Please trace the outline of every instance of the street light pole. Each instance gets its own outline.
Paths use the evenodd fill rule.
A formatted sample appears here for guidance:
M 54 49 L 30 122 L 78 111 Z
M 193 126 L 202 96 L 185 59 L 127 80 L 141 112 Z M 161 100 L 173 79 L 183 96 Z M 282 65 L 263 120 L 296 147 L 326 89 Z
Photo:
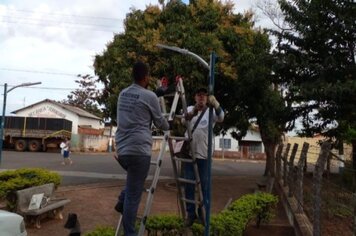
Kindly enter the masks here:
M 7 83 L 5 83 L 4 86 L 4 91 L 3 108 L 1 121 L 0 132 L 0 166 L 1 164 L 2 157 L 3 141 L 4 129 L 5 117 L 6 101 L 7 95 L 6 97 L 7 91 Z
M 4 95 L 3 104 L 2 117 L 0 125 L 0 164 L 1 166 L 2 158 L 3 140 L 4 133 L 5 115 L 7 94 L 16 88 L 20 87 L 24 87 L 41 84 L 41 82 L 35 82 L 33 83 L 23 83 L 19 85 L 17 85 L 8 90 L 7 89 L 7 83 L 4 84 Z

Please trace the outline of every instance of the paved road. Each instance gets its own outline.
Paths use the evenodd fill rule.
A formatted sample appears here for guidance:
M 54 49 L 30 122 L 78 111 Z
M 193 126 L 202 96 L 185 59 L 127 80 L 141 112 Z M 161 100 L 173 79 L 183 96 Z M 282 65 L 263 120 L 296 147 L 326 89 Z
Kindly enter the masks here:
M 63 177 L 62 182 L 63 185 L 71 185 L 112 181 L 116 179 L 124 179 L 126 175 L 124 170 L 119 165 L 110 153 L 72 153 L 71 157 L 74 163 L 70 166 L 66 165 L 66 166 L 61 165 L 62 159 L 59 153 L 25 152 L 3 151 L 3 156 L 2 163 L 0 167 L 0 171 L 8 169 L 14 169 L 26 167 L 39 167 L 58 172 Z M 212 167 L 212 176 L 243 176 L 262 175 L 264 170 L 265 162 L 218 160 L 214 160 Z M 160 177 L 163 178 L 172 178 L 173 175 L 169 153 L 163 159 Z M 151 178 L 154 172 L 154 168 L 151 168 L 149 178 Z M 157 158 L 158 153 L 153 153 L 153 160 Z

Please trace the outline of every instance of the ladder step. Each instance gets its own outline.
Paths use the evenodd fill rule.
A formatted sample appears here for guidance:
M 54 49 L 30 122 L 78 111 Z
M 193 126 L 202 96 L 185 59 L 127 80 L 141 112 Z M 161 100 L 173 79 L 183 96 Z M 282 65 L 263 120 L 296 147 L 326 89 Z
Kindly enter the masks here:
M 193 180 L 182 178 L 177 178 L 179 182 L 193 184 L 197 184 L 199 183 L 195 180 Z
M 194 204 L 198 205 L 202 205 L 202 202 L 194 200 L 187 199 L 182 197 L 181 200 L 185 201 L 185 202 Z
M 187 137 L 175 136 L 169 136 L 169 139 L 182 140 L 188 140 L 186 141 L 191 140 Z
M 174 160 L 183 162 L 188 163 L 194 163 L 194 160 L 190 158 L 182 158 L 174 157 Z

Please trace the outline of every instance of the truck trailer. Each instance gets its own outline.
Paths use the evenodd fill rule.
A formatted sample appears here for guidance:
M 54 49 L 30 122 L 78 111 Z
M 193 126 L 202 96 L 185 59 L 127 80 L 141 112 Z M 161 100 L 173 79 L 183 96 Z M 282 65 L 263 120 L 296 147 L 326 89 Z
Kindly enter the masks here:
M 66 138 L 71 138 L 72 122 L 66 119 L 52 118 L 24 117 L 14 116 L 5 116 L 4 133 L 4 146 L 7 148 L 13 148 L 17 151 L 26 151 L 28 150 L 33 152 L 40 151 L 40 150 L 45 151 L 49 148 L 58 148 L 61 142 Z M 0 119 L 1 122 L 1 116 Z

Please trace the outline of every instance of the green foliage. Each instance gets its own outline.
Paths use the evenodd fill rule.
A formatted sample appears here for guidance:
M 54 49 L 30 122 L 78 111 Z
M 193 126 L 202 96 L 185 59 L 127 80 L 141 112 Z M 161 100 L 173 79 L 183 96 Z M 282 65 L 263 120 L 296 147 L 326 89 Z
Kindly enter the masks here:
M 57 188 L 61 182 L 61 178 L 58 173 L 51 172 L 45 169 L 37 168 L 21 168 L 23 169 L 11 170 L 5 171 L 0 173 L 0 198 L 7 199 L 9 208 L 13 208 L 16 202 L 15 193 L 18 190 L 41 185 L 49 183 L 54 183 Z
M 262 220 L 262 222 L 268 222 L 273 215 L 273 210 L 278 200 L 276 196 L 266 193 L 259 193 L 255 194 L 248 194 L 233 202 L 228 209 L 216 215 L 212 215 L 210 223 L 211 228 L 210 229 L 211 235 L 217 235 L 221 236 L 230 235 L 242 235 L 250 221 L 255 218 Z M 182 219 L 177 216 L 168 215 L 164 216 L 155 216 L 149 217 L 146 224 L 146 228 L 150 235 L 156 235 L 160 233 L 163 235 L 179 235 L 184 233 L 184 224 Z M 193 235 L 199 236 L 204 234 L 204 226 L 200 224 L 194 223 L 191 228 Z
M 273 210 L 278 201 L 277 197 L 268 193 L 258 193 L 254 194 L 248 194 L 243 196 L 231 204 L 228 209 L 223 211 L 211 219 L 211 235 L 243 235 L 244 232 L 249 222 L 253 219 L 260 220 L 267 223 L 273 216 Z
M 71 92 L 67 97 L 67 99 L 63 100 L 62 103 L 74 106 L 79 107 L 99 117 L 102 117 L 102 112 L 98 106 L 97 99 L 100 93 L 98 89 L 96 87 L 95 80 L 92 76 L 88 75 L 80 75 L 79 73 L 78 78 L 79 76 L 80 80 L 75 80 L 76 83 L 79 84 L 79 89 L 77 89 Z
M 262 219 L 263 222 L 268 222 L 273 215 L 273 210 L 278 201 L 277 197 L 268 193 L 259 193 L 255 194 L 247 194 L 232 203 L 229 208 L 216 215 L 211 215 L 210 228 L 210 235 L 219 236 L 231 235 L 238 236 L 243 234 L 249 222 L 255 218 Z M 149 235 L 162 235 L 168 236 L 183 235 L 185 231 L 183 220 L 179 216 L 173 215 L 157 215 L 148 217 L 146 224 L 146 229 Z M 116 233 L 113 228 L 100 226 L 90 233 L 85 234 L 85 236 L 112 236 Z M 200 224 L 194 223 L 191 227 L 192 234 L 195 236 L 199 236 L 204 235 L 204 226 Z
M 194 236 L 199 236 L 204 235 L 204 226 L 202 224 L 198 224 L 194 223 L 191 227 L 191 230 Z M 215 218 L 215 215 L 212 215 L 211 218 L 211 222 L 214 216 Z
M 149 235 L 155 235 L 158 231 L 162 233 L 164 235 L 177 235 L 182 231 L 184 227 L 184 223 L 182 219 L 180 217 L 173 215 L 159 215 L 155 216 L 150 216 L 147 220 L 146 225 L 146 229 L 149 233 Z
M 125 31 L 115 36 L 102 54 L 96 55 L 94 65 L 95 71 L 105 88 L 99 102 L 106 106 L 107 115 L 115 120 L 116 114 L 116 101 L 119 92 L 131 83 L 131 68 L 133 63 L 139 59 L 149 64 L 153 80 L 159 79 L 163 76 L 167 76 L 172 83 L 176 75 L 183 75 L 188 101 L 192 102 L 192 92 L 197 85 L 207 85 L 207 79 L 208 71 L 200 65 L 200 63 L 190 57 L 157 48 L 157 43 L 175 46 L 187 49 L 202 57 L 205 61 L 209 61 L 210 52 L 215 51 L 219 56 L 216 68 L 217 73 L 215 94 L 225 110 L 229 111 L 225 124 L 226 128 L 239 125 L 235 120 L 228 117 L 241 117 L 241 113 L 236 108 L 241 98 L 237 98 L 235 92 L 238 85 L 235 83 L 237 78 L 245 76 L 242 67 L 253 68 L 264 63 L 257 63 L 255 59 L 269 51 L 269 44 L 267 34 L 253 29 L 252 13 L 247 13 L 243 15 L 234 13 L 233 6 L 230 2 L 224 3 L 218 1 L 200 0 L 187 5 L 179 1 L 168 1 L 164 8 L 151 5 L 147 6 L 145 10 L 132 9 L 125 19 Z
M 356 86 L 355 40 L 356 42 L 355 23 L 356 6 L 352 1 L 342 1 L 338 0 L 292 1 L 280 0 L 280 6 L 287 22 L 292 30 L 287 30 L 275 33 L 280 40 L 274 55 L 279 59 L 275 65 L 276 75 L 287 88 L 286 98 L 288 103 L 295 103 L 295 115 L 303 118 L 303 128 L 301 134 L 311 136 L 317 133 L 322 134 L 327 137 L 350 141 L 356 139 L 356 98 L 355 94 Z
M 93 231 L 85 234 L 85 236 L 113 236 L 115 235 L 115 231 L 112 227 L 106 226 L 99 226 Z
M 157 79 L 166 76 L 173 83 L 175 76 L 180 74 L 184 79 L 188 105 L 193 102 L 193 91 L 197 86 L 208 85 L 208 72 L 201 64 L 191 57 L 170 51 L 156 48 L 157 43 L 188 49 L 208 62 L 211 51 L 217 52 L 218 57 L 216 65 L 215 88 L 214 93 L 225 111 L 225 119 L 223 123 L 216 126 L 214 132 L 226 132 L 231 128 L 239 131 L 242 137 L 249 127 L 251 119 L 256 120 L 261 132 L 262 140 L 265 144 L 268 164 L 273 163 L 275 147 L 285 129 L 285 122 L 291 118 L 278 92 L 271 87 L 275 77 L 271 77 L 273 61 L 269 53 L 271 46 L 266 31 L 254 28 L 253 16 L 251 12 L 240 14 L 234 13 L 234 5 L 230 2 L 203 0 L 196 0 L 187 5 L 179 1 L 169 1 L 162 7 L 151 5 L 147 6 L 145 10 L 132 9 L 127 15 L 125 21 L 125 31 L 114 36 L 113 41 L 109 43 L 102 54 L 96 55 L 94 63 L 95 72 L 98 77 L 98 81 L 104 83 L 104 89 L 98 101 L 104 108 L 105 116 L 116 121 L 116 105 L 119 92 L 131 83 L 131 67 L 136 60 L 141 60 L 149 64 L 153 80 L 150 87 L 153 88 Z M 269 167 L 268 170 L 273 177 L 274 167 Z

